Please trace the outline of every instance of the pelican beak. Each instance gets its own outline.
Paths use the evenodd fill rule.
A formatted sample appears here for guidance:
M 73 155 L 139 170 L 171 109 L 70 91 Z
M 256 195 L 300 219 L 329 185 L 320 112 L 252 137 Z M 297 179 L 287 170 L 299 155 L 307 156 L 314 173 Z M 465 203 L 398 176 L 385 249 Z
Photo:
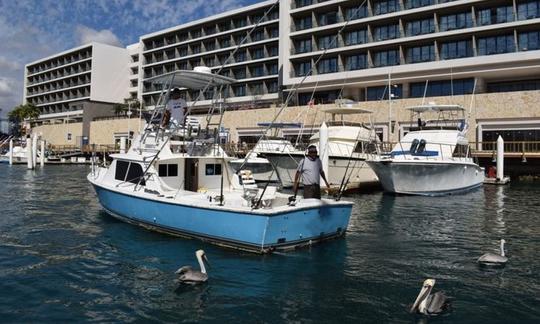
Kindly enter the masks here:
M 434 284 L 435 280 L 431 279 L 427 279 L 424 283 L 422 288 L 419 293 L 415 301 L 410 310 L 410 314 L 416 312 L 421 302 L 426 299 L 429 295 Z
M 210 269 L 211 267 L 211 266 L 209 262 L 207 256 L 206 258 L 206 254 L 203 254 L 203 260 L 207 265 Z

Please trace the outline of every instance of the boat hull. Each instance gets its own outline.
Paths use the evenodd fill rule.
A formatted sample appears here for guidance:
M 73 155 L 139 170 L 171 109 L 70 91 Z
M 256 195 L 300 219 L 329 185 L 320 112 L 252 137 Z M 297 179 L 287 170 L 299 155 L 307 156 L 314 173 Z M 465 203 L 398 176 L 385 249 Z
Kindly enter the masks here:
M 325 204 L 323 200 L 317 208 L 294 209 L 289 212 L 279 212 L 275 213 L 261 212 L 244 213 L 220 209 L 211 209 L 149 199 L 113 190 L 92 182 L 99 200 L 106 211 L 114 217 L 152 230 L 185 237 L 196 238 L 219 245 L 259 253 L 265 253 L 277 250 L 286 250 L 340 236 L 345 233 L 351 215 L 352 203 L 332 204 Z
M 394 161 L 390 160 L 386 161 L 381 161 L 369 161 L 367 162 L 376 173 L 384 190 L 392 193 L 418 195 L 443 195 L 473 189 L 482 185 L 484 180 L 484 170 L 474 163 L 445 163 L 410 161 Z
M 354 158 L 349 161 L 349 157 L 329 156 L 327 180 L 335 186 L 339 186 L 342 182 L 345 173 L 347 173 L 348 182 L 346 190 L 354 190 L 364 186 L 371 186 L 378 185 L 378 180 L 376 175 L 363 158 Z M 266 153 L 265 156 L 275 168 L 279 179 L 284 188 L 291 188 L 293 185 L 298 163 L 303 159 L 304 154 L 278 154 Z

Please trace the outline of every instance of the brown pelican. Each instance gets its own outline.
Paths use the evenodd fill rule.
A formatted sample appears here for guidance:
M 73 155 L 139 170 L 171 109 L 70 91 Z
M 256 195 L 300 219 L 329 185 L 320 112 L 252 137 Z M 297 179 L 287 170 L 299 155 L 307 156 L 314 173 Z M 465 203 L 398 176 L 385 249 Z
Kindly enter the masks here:
M 196 256 L 200 266 L 200 270 L 195 270 L 190 266 L 184 266 L 178 269 L 175 273 L 179 275 L 178 279 L 181 283 L 185 283 L 194 284 L 206 282 L 208 280 L 208 276 L 206 271 L 205 262 L 209 265 L 209 263 L 205 253 L 203 250 L 196 251 Z
M 435 279 L 426 279 L 423 284 L 423 286 L 413 305 L 410 310 L 410 314 L 416 312 L 422 314 L 430 316 L 438 315 L 445 311 L 449 308 L 450 304 L 448 299 L 443 292 L 436 292 L 431 296 L 431 292 L 435 283 Z
M 500 245 L 500 255 L 498 254 L 491 253 L 487 253 L 478 258 L 478 262 L 480 265 L 493 266 L 503 266 L 507 263 L 508 259 L 505 255 L 504 248 L 505 240 L 501 238 Z

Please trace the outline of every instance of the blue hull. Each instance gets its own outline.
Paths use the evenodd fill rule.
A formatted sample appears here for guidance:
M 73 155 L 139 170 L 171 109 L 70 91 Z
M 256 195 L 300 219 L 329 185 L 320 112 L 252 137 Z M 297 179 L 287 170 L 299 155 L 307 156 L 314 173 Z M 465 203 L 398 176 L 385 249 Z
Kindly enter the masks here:
M 260 253 L 266 253 L 278 249 L 289 249 L 304 245 L 309 245 L 324 240 L 340 236 L 345 233 L 351 214 L 352 204 L 327 205 L 279 213 L 261 215 L 256 213 L 246 213 L 212 209 L 199 208 L 173 203 L 162 202 L 130 195 L 110 190 L 93 184 L 100 202 L 107 212 L 117 218 L 149 229 L 174 235 L 200 239 L 219 245 Z

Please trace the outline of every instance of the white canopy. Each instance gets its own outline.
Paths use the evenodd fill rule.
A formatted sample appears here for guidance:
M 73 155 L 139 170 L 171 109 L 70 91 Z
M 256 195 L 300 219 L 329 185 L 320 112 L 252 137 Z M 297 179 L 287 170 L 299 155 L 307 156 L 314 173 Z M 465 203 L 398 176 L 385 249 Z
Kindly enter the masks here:
M 367 110 L 359 108 L 349 108 L 338 107 L 334 108 L 327 108 L 322 110 L 323 112 L 331 114 L 340 114 L 344 115 L 349 114 L 357 114 L 372 113 L 372 111 Z
M 443 105 L 430 104 L 426 105 L 423 105 L 407 107 L 406 109 L 418 113 L 426 112 L 431 111 L 435 112 L 456 111 L 463 111 L 466 109 L 465 108 L 459 105 Z
M 231 84 L 237 81 L 235 79 L 216 74 L 205 72 L 185 70 L 177 70 L 177 71 L 166 73 L 157 77 L 149 78 L 143 81 L 158 84 L 162 84 L 172 88 L 178 87 L 179 88 L 186 88 L 194 90 L 200 90 L 205 88 L 209 83 L 211 87 L 216 86 Z

